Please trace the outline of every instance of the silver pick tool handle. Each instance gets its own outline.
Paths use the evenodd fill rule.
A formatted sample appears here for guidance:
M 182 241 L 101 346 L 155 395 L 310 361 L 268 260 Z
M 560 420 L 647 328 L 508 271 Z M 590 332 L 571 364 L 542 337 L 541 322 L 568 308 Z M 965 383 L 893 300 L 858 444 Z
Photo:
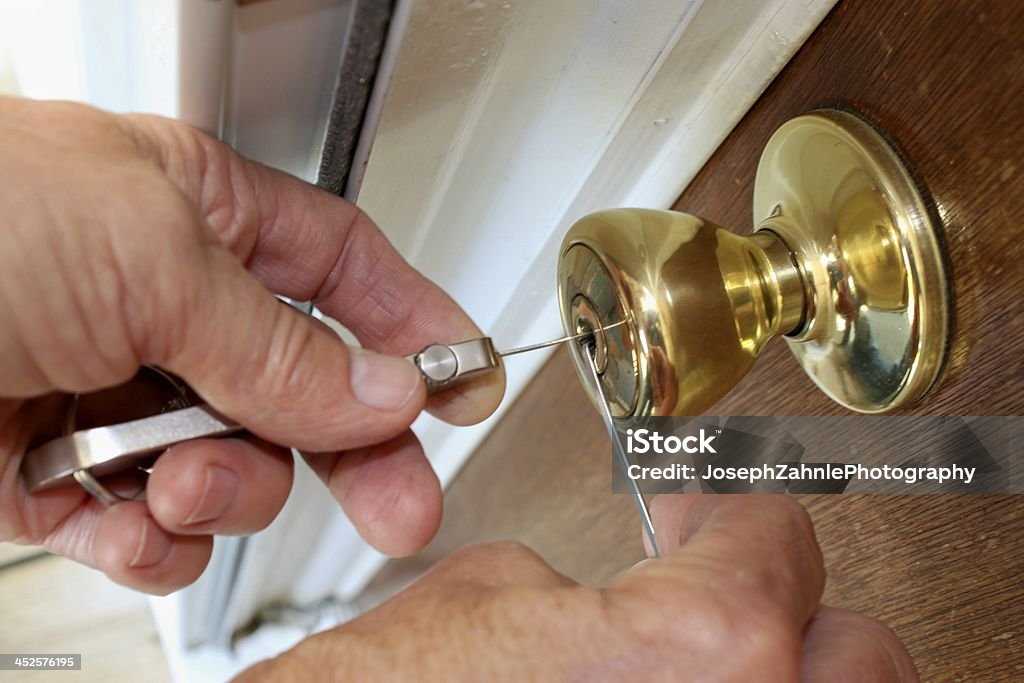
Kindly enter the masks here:
M 140 467 L 145 458 L 181 442 L 199 438 L 221 437 L 244 431 L 242 426 L 203 403 L 165 412 L 150 416 L 89 429 L 76 430 L 71 426 L 64 435 L 41 444 L 26 454 L 21 465 L 21 473 L 29 491 L 35 492 L 75 480 L 95 497 L 110 505 L 124 499 L 108 490 L 96 477 Z M 501 368 L 501 356 L 529 351 L 565 342 L 575 337 L 567 337 L 501 353 L 496 351 L 490 338 L 483 337 L 451 344 L 431 344 L 418 353 L 407 357 L 422 373 L 428 393 L 434 394 Z

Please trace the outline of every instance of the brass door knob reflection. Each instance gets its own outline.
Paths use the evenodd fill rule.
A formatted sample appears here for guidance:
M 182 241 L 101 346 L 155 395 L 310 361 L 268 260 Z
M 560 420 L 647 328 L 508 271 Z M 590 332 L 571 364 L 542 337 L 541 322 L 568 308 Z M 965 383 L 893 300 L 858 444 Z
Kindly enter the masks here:
M 944 360 L 949 326 L 949 293 L 939 241 L 924 200 L 895 152 L 870 125 L 850 113 L 826 109 L 796 118 L 780 128 L 765 148 L 755 186 L 755 233 L 742 237 L 697 217 L 670 211 L 618 209 L 587 215 L 571 228 L 563 241 L 559 265 L 559 301 L 567 334 L 596 329 L 595 344 L 604 393 L 616 416 L 695 415 L 707 409 L 740 382 L 772 337 L 784 337 L 811 378 L 836 401 L 858 412 L 883 412 L 917 400 L 934 384 Z M 572 348 L 581 378 L 588 372 L 578 348 Z

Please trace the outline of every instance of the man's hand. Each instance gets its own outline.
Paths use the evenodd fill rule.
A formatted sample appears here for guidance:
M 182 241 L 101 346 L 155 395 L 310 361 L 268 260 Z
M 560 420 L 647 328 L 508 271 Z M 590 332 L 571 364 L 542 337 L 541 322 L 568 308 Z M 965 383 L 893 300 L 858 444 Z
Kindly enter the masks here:
M 606 589 L 585 588 L 554 571 L 530 550 L 511 542 L 470 547 L 442 561 L 410 588 L 357 620 L 307 639 L 276 659 L 255 666 L 240 677 L 245 681 L 359 680 L 490 681 L 677 681 L 880 683 L 917 681 L 914 667 L 902 645 L 884 625 L 855 613 L 819 605 L 825 574 L 811 523 L 803 508 L 786 496 L 725 496 L 677 495 L 657 497 L 651 509 L 663 558 L 639 564 Z
M 421 376 L 400 356 L 431 343 L 481 336 L 479 330 L 446 294 L 408 266 L 372 222 L 353 205 L 296 179 L 247 160 L 187 125 L 156 117 L 111 115 L 81 105 L 0 99 L 0 538 L 39 545 L 100 569 L 119 582 L 150 592 L 167 592 L 194 581 L 208 562 L 214 533 L 241 534 L 264 528 L 280 510 L 291 486 L 292 460 L 284 445 L 316 454 L 308 458 L 364 537 L 383 552 L 400 555 L 416 551 L 432 537 L 440 520 L 441 496 L 438 482 L 409 426 L 424 407 L 449 422 L 468 425 L 490 415 L 504 393 L 501 373 L 427 401 Z M 243 424 L 256 437 L 188 442 L 160 456 L 147 485 L 147 501 L 105 507 L 74 486 L 28 495 L 17 473 L 34 429 L 49 419 L 45 398 L 57 392 L 88 392 L 128 381 L 141 365 L 156 365 L 184 378 L 213 407 Z M 313 302 L 353 331 L 367 351 L 349 350 L 328 328 L 278 302 L 271 292 Z

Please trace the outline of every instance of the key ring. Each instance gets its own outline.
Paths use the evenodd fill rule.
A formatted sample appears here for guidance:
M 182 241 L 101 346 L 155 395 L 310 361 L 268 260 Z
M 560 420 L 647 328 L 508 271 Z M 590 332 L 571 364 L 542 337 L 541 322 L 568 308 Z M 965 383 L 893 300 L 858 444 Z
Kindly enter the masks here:
M 108 489 L 97 479 L 93 476 L 88 468 L 84 468 L 73 471 L 72 475 L 77 483 L 90 494 L 108 507 L 120 502 L 125 502 L 131 499 L 115 494 Z
M 128 469 L 125 465 L 133 463 L 146 454 L 162 449 L 160 443 L 142 444 L 137 437 L 148 429 L 138 423 L 167 422 L 167 416 L 178 414 L 191 408 L 196 400 L 193 393 L 182 380 L 158 368 L 144 366 L 131 381 L 114 389 L 87 395 L 73 394 L 64 412 L 60 437 L 47 442 L 27 453 L 22 464 L 22 474 L 31 492 L 73 480 L 95 498 L 108 506 L 135 499 L 120 495 L 103 483 L 97 475 Z M 120 424 L 106 425 L 111 417 Z M 112 463 L 124 457 L 125 463 Z

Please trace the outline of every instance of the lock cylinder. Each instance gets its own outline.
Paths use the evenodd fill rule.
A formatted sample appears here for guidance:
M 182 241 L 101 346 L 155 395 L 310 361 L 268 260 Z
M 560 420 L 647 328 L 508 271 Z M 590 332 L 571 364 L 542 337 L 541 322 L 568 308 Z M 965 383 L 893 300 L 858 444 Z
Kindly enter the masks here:
M 784 243 L 771 232 L 741 237 L 693 216 L 674 212 L 633 209 L 598 212 L 577 222 L 564 239 L 560 265 L 559 298 L 566 332 L 595 331 L 595 359 L 610 409 L 616 417 L 700 413 L 725 393 L 746 373 L 771 337 L 798 329 L 804 318 L 804 288 L 799 271 Z M 581 374 L 586 369 L 580 348 L 572 348 Z

